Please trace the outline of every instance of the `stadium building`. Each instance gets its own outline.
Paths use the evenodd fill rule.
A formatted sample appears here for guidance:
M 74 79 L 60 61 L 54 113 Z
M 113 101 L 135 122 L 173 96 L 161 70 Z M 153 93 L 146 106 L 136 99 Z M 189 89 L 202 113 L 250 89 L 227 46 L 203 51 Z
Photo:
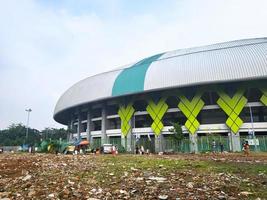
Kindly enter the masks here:
M 82 80 L 71 87 L 61 96 L 56 105 L 54 113 L 54 119 L 61 124 L 68 125 L 70 132 L 70 140 L 78 140 L 86 138 L 97 148 L 106 143 L 112 143 L 124 148 L 128 151 L 134 151 L 135 145 L 143 145 L 152 152 L 177 150 L 187 152 L 209 151 L 211 141 L 215 138 L 217 144 L 222 143 L 226 151 L 241 151 L 242 143 L 245 138 L 252 138 L 258 150 L 267 151 L 267 38 L 255 38 L 228 42 L 205 46 L 172 51 L 151 56 L 128 66 L 99 74 Z M 182 126 L 185 139 L 177 145 L 172 138 L 170 130 L 174 122 L 179 122 Z

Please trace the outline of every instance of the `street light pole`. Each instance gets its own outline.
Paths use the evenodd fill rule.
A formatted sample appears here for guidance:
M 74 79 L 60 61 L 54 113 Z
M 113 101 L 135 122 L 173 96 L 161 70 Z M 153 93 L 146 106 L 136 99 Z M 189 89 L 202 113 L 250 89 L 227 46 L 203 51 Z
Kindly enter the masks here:
M 254 123 L 252 111 L 251 106 L 249 103 L 249 107 L 251 122 L 252 132 L 253 140 L 254 138 L 254 143 L 255 151 L 257 151 L 256 139 L 255 134 Z
M 26 135 L 26 143 L 28 140 L 28 134 L 29 124 L 30 112 L 33 110 L 30 108 L 25 110 L 27 112 L 28 112 L 27 120 L 27 124 Z

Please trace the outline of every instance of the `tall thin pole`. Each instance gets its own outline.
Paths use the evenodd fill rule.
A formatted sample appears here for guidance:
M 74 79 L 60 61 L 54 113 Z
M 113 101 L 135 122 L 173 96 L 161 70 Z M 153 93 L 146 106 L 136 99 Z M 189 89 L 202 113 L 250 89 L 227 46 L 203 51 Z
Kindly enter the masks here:
M 256 139 L 255 135 L 254 126 L 253 116 L 251 106 L 249 103 L 250 116 L 251 120 L 252 134 L 254 140 L 255 150 L 256 152 L 257 150 Z
M 27 124 L 26 135 L 26 143 L 28 140 L 28 134 L 29 124 L 30 112 L 33 110 L 30 108 L 25 110 L 27 112 L 28 112 L 27 120 Z

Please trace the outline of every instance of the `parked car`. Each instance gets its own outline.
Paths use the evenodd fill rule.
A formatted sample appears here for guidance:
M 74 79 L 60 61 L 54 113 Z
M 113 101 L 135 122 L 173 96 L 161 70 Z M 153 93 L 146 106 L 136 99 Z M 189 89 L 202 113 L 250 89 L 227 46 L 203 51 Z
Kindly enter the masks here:
M 103 152 L 106 154 L 111 154 L 112 152 L 112 146 L 114 145 L 110 144 L 103 144 Z

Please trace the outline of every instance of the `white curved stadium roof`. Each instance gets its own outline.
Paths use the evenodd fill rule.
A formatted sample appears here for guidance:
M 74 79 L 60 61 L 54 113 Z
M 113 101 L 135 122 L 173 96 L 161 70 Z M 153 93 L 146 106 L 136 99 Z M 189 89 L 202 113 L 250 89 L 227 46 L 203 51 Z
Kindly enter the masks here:
M 54 117 L 62 111 L 73 107 L 87 103 L 118 96 L 137 93 L 154 90 L 160 90 L 169 88 L 190 86 L 210 83 L 236 81 L 249 80 L 253 80 L 263 78 L 267 78 L 267 38 L 258 38 L 256 39 L 250 39 L 234 41 L 194 48 L 184 49 L 163 53 L 146 58 L 134 64 L 124 68 L 96 75 L 85 79 L 77 83 L 70 88 L 61 96 L 56 105 L 54 113 Z

